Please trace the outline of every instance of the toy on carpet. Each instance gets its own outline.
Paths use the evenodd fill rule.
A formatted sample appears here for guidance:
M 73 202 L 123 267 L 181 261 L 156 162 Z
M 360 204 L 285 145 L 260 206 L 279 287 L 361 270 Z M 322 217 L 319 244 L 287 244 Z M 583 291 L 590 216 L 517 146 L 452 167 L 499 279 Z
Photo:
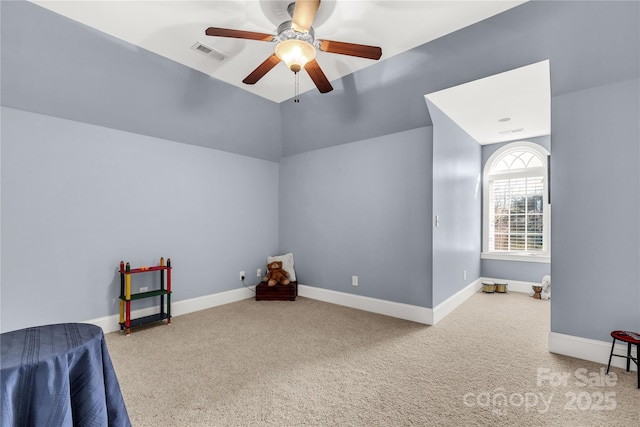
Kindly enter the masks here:
M 277 284 L 287 285 L 290 284 L 289 273 L 282 268 L 283 264 L 281 261 L 273 261 L 267 265 L 267 273 L 262 280 L 262 282 L 267 282 L 268 286 L 274 286 Z
M 551 277 L 547 275 L 542 278 L 542 281 L 540 285 L 532 285 L 532 290 L 528 294 L 536 299 L 548 300 L 551 296 L 551 288 L 550 290 L 551 282 Z

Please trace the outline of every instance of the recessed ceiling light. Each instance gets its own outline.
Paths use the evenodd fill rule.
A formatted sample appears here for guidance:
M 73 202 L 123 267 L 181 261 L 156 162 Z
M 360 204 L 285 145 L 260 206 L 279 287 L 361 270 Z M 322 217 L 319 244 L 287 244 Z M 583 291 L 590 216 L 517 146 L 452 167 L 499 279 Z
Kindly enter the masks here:
M 509 117 L 505 117 L 500 119 L 499 118 L 498 122 L 507 122 L 511 120 L 511 118 Z

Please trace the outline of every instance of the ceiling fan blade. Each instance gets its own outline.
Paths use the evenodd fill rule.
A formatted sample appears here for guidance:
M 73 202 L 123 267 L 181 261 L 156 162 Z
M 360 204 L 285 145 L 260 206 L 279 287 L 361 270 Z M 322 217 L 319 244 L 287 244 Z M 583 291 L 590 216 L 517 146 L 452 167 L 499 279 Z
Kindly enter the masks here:
M 274 54 L 269 57 L 252 72 L 243 80 L 243 83 L 248 84 L 254 84 L 259 81 L 262 77 L 281 61 L 275 54 Z
M 325 93 L 329 92 L 333 90 L 332 86 L 322 70 L 315 59 L 306 64 L 304 67 L 307 72 L 318 89 L 321 93 Z
M 209 36 L 214 36 L 245 39 L 264 41 L 273 41 L 275 37 L 271 34 L 254 32 L 239 30 L 229 29 L 213 27 L 209 27 L 204 33 Z
M 297 0 L 295 3 L 295 7 L 292 19 L 292 26 L 295 31 L 306 33 L 310 30 L 320 4 L 320 0 Z
M 376 60 L 380 59 L 382 52 L 381 47 L 350 43 L 327 40 L 318 40 L 320 46 L 320 50 L 325 52 L 359 57 Z

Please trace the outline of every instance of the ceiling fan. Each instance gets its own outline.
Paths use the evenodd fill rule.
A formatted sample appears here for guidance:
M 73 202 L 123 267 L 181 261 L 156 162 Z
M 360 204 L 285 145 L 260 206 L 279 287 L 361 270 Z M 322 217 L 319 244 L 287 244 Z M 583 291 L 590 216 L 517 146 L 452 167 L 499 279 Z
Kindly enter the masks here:
M 382 52 L 380 47 L 320 39 L 316 40 L 312 24 L 320 5 L 320 0 L 297 0 L 289 5 L 287 10 L 292 19 L 284 22 L 278 26 L 276 35 L 240 30 L 211 27 L 205 31 L 205 35 L 272 42 L 276 42 L 275 52 L 262 63 L 242 81 L 246 84 L 255 84 L 268 72 L 280 62 L 284 61 L 288 68 L 296 74 L 304 67 L 318 89 L 322 93 L 330 92 L 333 88 L 316 60 L 316 49 L 325 52 L 352 56 L 376 60 L 380 59 Z M 298 102 L 297 94 L 295 101 Z

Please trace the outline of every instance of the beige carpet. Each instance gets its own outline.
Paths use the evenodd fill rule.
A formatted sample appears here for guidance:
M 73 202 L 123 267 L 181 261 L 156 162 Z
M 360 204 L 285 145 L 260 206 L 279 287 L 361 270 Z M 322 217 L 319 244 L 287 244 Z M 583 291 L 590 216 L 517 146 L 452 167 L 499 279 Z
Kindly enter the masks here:
M 546 346 L 549 327 L 549 301 L 534 300 L 524 293 L 490 294 L 477 293 L 436 326 L 427 326 L 303 298 L 290 302 L 246 300 L 174 318 L 170 327 L 163 324 L 138 328 L 128 338 L 119 332 L 105 335 L 133 426 L 468 426 L 472 425 L 547 426 L 640 426 L 640 392 L 637 388 L 636 375 L 614 367 L 607 383 L 601 379 L 602 365 L 549 353 Z M 581 386 L 585 377 L 590 384 Z

